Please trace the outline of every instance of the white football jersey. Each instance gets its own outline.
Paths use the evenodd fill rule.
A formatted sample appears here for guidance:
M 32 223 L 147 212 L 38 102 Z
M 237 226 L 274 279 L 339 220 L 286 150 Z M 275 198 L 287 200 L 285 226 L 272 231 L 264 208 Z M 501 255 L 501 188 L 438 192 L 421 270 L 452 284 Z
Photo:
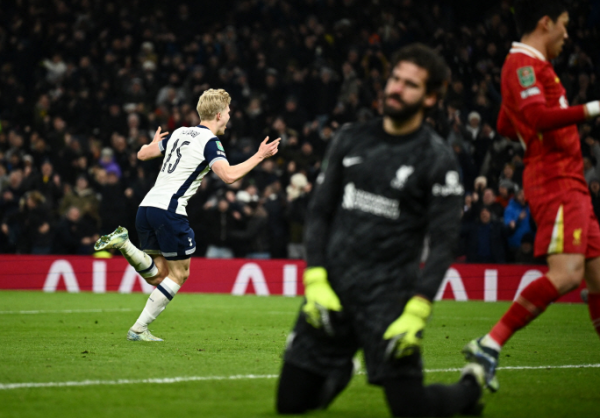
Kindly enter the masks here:
M 139 205 L 159 208 L 187 216 L 185 208 L 191 196 L 195 194 L 202 180 L 216 161 L 221 160 L 227 161 L 223 147 L 218 138 L 206 127 L 201 125 L 193 127 L 183 127 L 175 130 L 170 137 L 161 141 L 159 147 L 164 156 L 163 164 L 154 186 Z

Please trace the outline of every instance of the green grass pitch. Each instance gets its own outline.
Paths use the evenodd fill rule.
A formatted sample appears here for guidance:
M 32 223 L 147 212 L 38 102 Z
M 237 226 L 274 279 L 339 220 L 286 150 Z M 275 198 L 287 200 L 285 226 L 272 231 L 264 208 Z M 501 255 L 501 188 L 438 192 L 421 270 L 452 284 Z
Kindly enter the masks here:
M 179 294 L 151 328 L 155 335 L 165 338 L 163 343 L 130 342 L 125 339 L 126 331 L 135 320 L 147 299 L 147 295 L 42 293 L 3 291 L 0 297 L 0 417 L 274 417 L 274 393 L 285 340 L 301 302 L 300 298 Z M 549 308 L 545 314 L 511 340 L 501 355 L 500 390 L 497 394 L 485 394 L 485 417 L 599 417 L 600 411 L 600 340 L 591 326 L 586 306 L 558 304 Z M 427 382 L 454 382 L 460 373 L 446 369 L 460 368 L 464 363 L 459 352 L 465 342 L 486 332 L 507 308 L 506 303 L 460 302 L 444 301 L 435 304 L 433 318 L 426 329 L 424 355 Z M 309 414 L 314 417 L 389 417 L 381 390 L 367 384 L 364 375 L 359 374 L 328 410 Z M 75 382 L 75 386 L 31 386 L 35 383 L 56 383 Z M 570 365 L 596 365 L 584 368 L 559 368 Z M 185 381 L 166 383 L 164 379 L 178 377 Z

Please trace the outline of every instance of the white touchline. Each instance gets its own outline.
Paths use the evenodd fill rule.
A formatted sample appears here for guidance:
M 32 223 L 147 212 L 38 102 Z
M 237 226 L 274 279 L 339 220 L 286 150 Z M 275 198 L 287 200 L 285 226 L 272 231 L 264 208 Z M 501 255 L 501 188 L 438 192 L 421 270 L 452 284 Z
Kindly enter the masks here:
M 214 381 L 237 380 L 266 379 L 274 379 L 280 375 L 272 374 L 259 375 L 249 374 L 247 375 L 215 376 L 195 376 L 164 378 L 134 379 L 102 380 L 69 381 L 63 382 L 42 382 L 12 383 L 0 384 L 0 390 L 6 390 L 28 388 L 69 387 L 83 386 L 106 385 L 118 385 L 147 383 L 154 384 L 166 384 L 196 381 Z M 549 369 L 591 368 L 600 368 L 600 364 L 584 364 L 580 365 L 539 366 L 527 366 L 499 367 L 498 370 L 526 370 Z M 445 369 L 427 369 L 424 371 L 428 373 L 443 372 L 456 372 L 462 370 L 459 368 L 449 368 Z M 365 374 L 363 372 L 358 374 Z
M 36 314 L 59 313 L 92 313 L 115 312 L 125 312 L 132 311 L 132 309 L 124 308 L 123 309 L 119 308 L 120 309 L 83 309 L 61 310 L 32 310 L 10 311 L 0 311 L 0 314 Z

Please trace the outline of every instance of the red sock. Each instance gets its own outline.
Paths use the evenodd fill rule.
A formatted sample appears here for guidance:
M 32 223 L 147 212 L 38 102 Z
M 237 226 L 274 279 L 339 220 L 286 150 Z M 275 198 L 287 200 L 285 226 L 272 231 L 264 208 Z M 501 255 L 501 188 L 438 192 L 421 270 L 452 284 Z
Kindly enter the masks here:
M 600 293 L 588 293 L 588 307 L 593 326 L 598 334 L 600 335 Z
M 545 310 L 548 305 L 557 299 L 560 295 L 555 287 L 545 275 L 531 283 L 526 287 L 497 324 L 493 327 L 489 335 L 502 346 L 518 330 L 525 326 Z M 597 318 L 600 318 L 600 310 L 597 311 Z

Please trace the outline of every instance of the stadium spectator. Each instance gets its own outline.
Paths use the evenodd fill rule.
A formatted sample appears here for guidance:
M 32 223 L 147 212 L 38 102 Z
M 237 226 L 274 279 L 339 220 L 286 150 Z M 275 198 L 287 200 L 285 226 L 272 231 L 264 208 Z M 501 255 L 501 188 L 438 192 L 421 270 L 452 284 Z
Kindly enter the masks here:
M 93 244 L 99 237 L 98 233 L 89 234 L 89 230 L 82 221 L 81 212 L 76 206 L 67 207 L 66 213 L 59 222 L 57 226 L 54 238 L 52 242 L 52 254 L 91 254 L 93 251 Z
M 484 206 L 489 211 L 491 215 L 493 220 L 502 221 L 504 214 L 504 207 L 497 201 L 497 197 L 492 188 L 484 188 L 483 194 L 481 198 L 475 200 L 477 210 L 475 219 L 478 218 L 481 210 Z
M 47 160 L 41 164 L 41 172 L 38 173 L 32 184 L 31 189 L 41 192 L 45 199 L 47 207 L 53 214 L 58 212 L 59 203 L 63 197 L 63 185 L 59 175 L 55 173 L 51 162 Z
M 66 192 L 59 209 L 60 216 L 66 214 L 69 208 L 73 206 L 79 208 L 80 214 L 89 213 L 93 216 L 98 216 L 99 200 L 95 192 L 92 187 L 90 187 L 89 182 L 86 176 L 80 175 L 77 179 L 75 186 L 71 190 L 70 186 Z
M 513 194 L 515 186 L 511 180 L 506 179 L 502 179 L 499 183 L 498 188 L 498 194 L 496 197 L 496 203 L 500 204 L 504 210 L 507 206 Z
M 517 252 L 521 247 L 523 235 L 528 234 L 533 235 L 533 231 L 531 227 L 532 220 L 529 208 L 525 200 L 525 197 L 523 189 L 518 189 L 515 194 L 514 197 L 510 199 L 509 203 L 504 212 L 504 224 L 509 227 L 508 234 L 508 246 L 511 257 L 509 258 L 513 261 Z
M 0 214 L 3 218 L 9 216 L 18 211 L 19 206 L 19 202 L 25 191 L 22 184 L 23 180 L 23 171 L 20 169 L 13 169 L 9 175 L 8 185 L 2 190 L 2 194 L 0 197 Z
M 230 244 L 231 231 L 234 227 L 236 221 L 241 220 L 241 213 L 231 210 L 230 205 L 226 198 L 222 197 L 218 201 L 214 207 L 210 202 L 205 205 L 205 212 L 204 216 L 207 232 L 206 239 L 208 246 L 206 254 L 206 258 L 233 258 L 234 254 L 233 249 Z
M 241 227 L 236 228 L 229 232 L 229 237 L 239 250 L 239 256 L 247 258 L 262 259 L 267 259 L 271 258 L 270 240 L 268 226 L 268 214 L 258 196 L 253 195 L 243 190 L 237 193 L 237 200 L 243 203 L 242 210 L 244 221 Z
M 543 264 L 546 262 L 542 259 L 536 259 L 534 255 L 534 235 L 531 233 L 525 233 L 521 239 L 520 245 L 515 254 L 514 258 L 514 262 L 521 264 Z
M 468 224 L 463 224 L 461 231 L 461 237 L 465 246 L 466 261 L 470 263 L 505 263 L 507 259 L 505 245 L 507 232 L 505 226 L 499 221 L 493 219 L 490 211 L 484 206 L 480 211 L 478 221 Z
M 135 180 L 137 169 L 129 157 L 150 141 L 148 131 L 169 127 L 198 125 L 192 100 L 208 88 L 226 87 L 235 92 L 230 129 L 225 141 L 232 163 L 244 161 L 256 144 L 246 138 L 257 138 L 281 116 L 287 128 L 297 132 L 291 154 L 280 153 L 274 170 L 284 191 L 290 180 L 286 168 L 302 144 L 310 142 L 318 166 L 332 137 L 343 123 L 368 120 L 381 112 L 379 88 L 389 69 L 387 61 L 393 51 L 409 41 L 422 41 L 438 49 L 451 65 L 454 74 L 447 97 L 427 119 L 446 140 L 460 145 L 455 149 L 463 167 L 462 179 L 467 182 L 480 174 L 488 178 L 488 186 L 498 193 L 498 183 L 506 162 L 515 165 L 513 183 L 520 185 L 523 149 L 519 142 L 510 141 L 492 129 L 498 114 L 501 62 L 516 35 L 512 14 L 492 1 L 478 9 L 478 19 L 458 20 L 463 14 L 461 5 L 433 0 L 403 3 L 394 13 L 387 13 L 385 4 L 375 6 L 367 0 L 354 0 L 344 7 L 341 17 L 338 2 L 275 2 L 267 4 L 239 1 L 231 2 L 231 25 L 202 25 L 200 31 L 189 31 L 190 15 L 209 22 L 214 11 L 201 8 L 200 4 L 186 4 L 181 17 L 177 1 L 173 15 L 141 4 L 97 8 L 94 2 L 49 3 L 27 8 L 26 3 L 0 4 L 1 22 L 37 22 L 33 25 L 3 25 L 0 37 L 0 60 L 5 64 L 0 75 L 0 162 L 9 174 L 24 167 L 23 155 L 33 156 L 32 172 L 42 172 L 43 161 L 49 161 L 60 178 L 54 199 L 43 192 L 51 209 L 59 207 L 63 187 L 73 187 L 79 174 L 90 176 L 97 171 L 102 148 L 110 148 L 122 173 L 120 180 L 127 189 Z M 567 90 L 570 103 L 600 98 L 600 57 L 593 49 L 600 41 L 592 19 L 587 19 L 587 1 L 580 2 L 571 14 L 571 20 L 578 23 L 554 65 Z M 586 157 L 594 156 L 587 142 L 600 137 L 600 124 L 589 124 L 581 126 L 582 151 Z M 160 166 L 156 161 L 138 162 L 153 179 Z M 209 192 L 213 198 L 224 190 L 224 185 L 214 185 Z M 480 114 L 477 128 L 470 125 L 468 115 Z M 116 134 L 125 139 L 126 146 L 111 143 Z M 64 32 L 64 22 L 73 22 L 73 31 Z M 117 14 L 127 25 L 114 24 Z M 263 193 L 267 185 L 261 183 L 258 190 Z M 136 26 L 127 23 L 135 17 Z M 471 128 L 471 139 L 465 134 Z
M 287 255 L 291 259 L 305 258 L 306 250 L 304 244 L 304 225 L 308 209 L 308 205 L 312 186 L 308 181 L 306 177 L 303 173 L 296 173 L 291 176 L 290 183 L 286 188 L 287 198 L 287 205 L 286 216 L 289 226 L 289 239 Z

